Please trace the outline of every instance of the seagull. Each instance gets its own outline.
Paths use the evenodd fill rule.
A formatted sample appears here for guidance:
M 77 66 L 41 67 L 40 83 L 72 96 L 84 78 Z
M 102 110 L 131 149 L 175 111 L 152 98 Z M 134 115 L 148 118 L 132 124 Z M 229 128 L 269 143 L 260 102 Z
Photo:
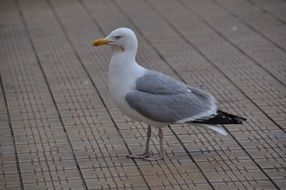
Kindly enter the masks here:
M 174 124 L 196 124 L 212 130 L 223 135 L 228 135 L 222 124 L 242 124 L 246 119 L 242 117 L 234 115 L 218 110 L 215 99 L 210 93 L 195 87 L 193 87 L 162 73 L 147 69 L 143 67 L 136 62 L 136 57 L 138 45 L 138 41 L 136 35 L 131 29 L 125 28 L 117 28 L 110 33 L 107 37 L 93 41 L 93 46 L 107 45 L 112 47 L 113 51 L 108 70 L 108 86 L 111 97 L 118 108 L 126 115 L 135 120 L 148 124 L 146 145 L 143 153 L 136 155 L 129 155 L 128 158 L 150 160 L 160 160 L 164 158 L 163 139 L 163 127 Z M 151 134 L 151 127 L 158 128 L 159 144 L 160 142 L 159 154 L 152 156 L 149 151 L 149 145 Z

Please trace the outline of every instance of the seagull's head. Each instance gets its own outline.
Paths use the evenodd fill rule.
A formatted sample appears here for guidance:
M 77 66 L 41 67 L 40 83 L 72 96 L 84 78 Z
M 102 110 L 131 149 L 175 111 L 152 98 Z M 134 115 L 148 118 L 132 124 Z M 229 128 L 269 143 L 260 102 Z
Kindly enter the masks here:
M 114 30 L 113 30 L 107 37 L 95 40 L 94 42 L 93 40 L 93 46 L 108 45 L 112 46 L 115 51 L 137 51 L 138 43 L 135 33 L 130 29 L 126 28 L 118 28 Z

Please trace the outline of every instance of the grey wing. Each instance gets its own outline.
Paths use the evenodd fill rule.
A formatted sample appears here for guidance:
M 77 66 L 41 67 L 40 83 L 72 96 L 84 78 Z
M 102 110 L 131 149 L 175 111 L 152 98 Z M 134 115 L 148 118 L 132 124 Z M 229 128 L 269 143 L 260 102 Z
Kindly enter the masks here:
M 150 71 L 150 69 L 147 73 L 136 81 L 136 90 L 137 90 L 153 94 L 176 94 L 183 93 L 187 92 L 189 87 L 185 84 L 184 83 L 166 75 L 155 71 Z
M 164 94 L 154 94 L 147 92 L 136 90 L 132 91 L 127 94 L 125 98 L 129 105 L 144 116 L 154 121 L 168 123 L 182 123 L 194 120 L 198 118 L 207 117 L 211 115 L 215 114 L 216 110 L 215 102 L 213 97 L 207 93 L 201 90 L 191 87 L 187 87 L 188 90 L 182 93 Z

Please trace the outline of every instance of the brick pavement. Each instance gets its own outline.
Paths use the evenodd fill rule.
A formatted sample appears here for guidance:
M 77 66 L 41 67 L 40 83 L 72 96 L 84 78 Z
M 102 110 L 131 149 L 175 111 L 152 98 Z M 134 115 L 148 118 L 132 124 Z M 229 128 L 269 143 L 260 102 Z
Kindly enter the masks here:
M 146 0 L 139 1 L 123 0 L 3 0 L 0 3 L 0 87 L 0 189 L 285 189 L 286 173 L 286 158 L 285 154 L 286 138 L 285 130 L 286 122 L 286 2 L 282 0 Z M 118 26 L 126 26 L 134 29 L 138 36 L 140 44 L 138 58 L 138 62 L 149 68 L 164 72 L 190 84 L 201 87 L 213 93 L 217 97 L 220 107 L 232 113 L 248 117 L 248 122 L 243 126 L 227 126 L 230 135 L 224 137 L 205 130 L 186 125 L 175 125 L 164 129 L 166 157 L 163 161 L 150 162 L 127 159 L 127 154 L 140 152 L 145 143 L 146 125 L 131 120 L 125 116 L 116 108 L 107 92 L 107 64 L 112 52 L 107 48 L 92 48 L 91 41 L 96 38 L 104 36 Z M 158 139 L 153 135 L 151 144 L 158 145 Z M 158 150 L 151 146 L 153 153 Z

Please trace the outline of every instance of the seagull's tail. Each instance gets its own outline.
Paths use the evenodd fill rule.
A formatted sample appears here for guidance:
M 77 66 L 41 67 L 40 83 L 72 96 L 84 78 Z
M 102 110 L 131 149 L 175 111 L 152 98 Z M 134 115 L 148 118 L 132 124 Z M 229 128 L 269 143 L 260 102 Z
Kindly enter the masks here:
M 218 110 L 216 115 L 213 117 L 205 119 L 200 119 L 193 121 L 189 122 L 191 123 L 206 124 L 214 125 L 219 124 L 243 124 L 243 121 L 245 121 L 248 119 L 238 116 L 234 115 Z
M 204 127 L 208 129 L 210 129 L 225 136 L 227 135 L 227 131 L 222 127 L 224 126 L 220 126 L 208 125 L 201 125 Z

